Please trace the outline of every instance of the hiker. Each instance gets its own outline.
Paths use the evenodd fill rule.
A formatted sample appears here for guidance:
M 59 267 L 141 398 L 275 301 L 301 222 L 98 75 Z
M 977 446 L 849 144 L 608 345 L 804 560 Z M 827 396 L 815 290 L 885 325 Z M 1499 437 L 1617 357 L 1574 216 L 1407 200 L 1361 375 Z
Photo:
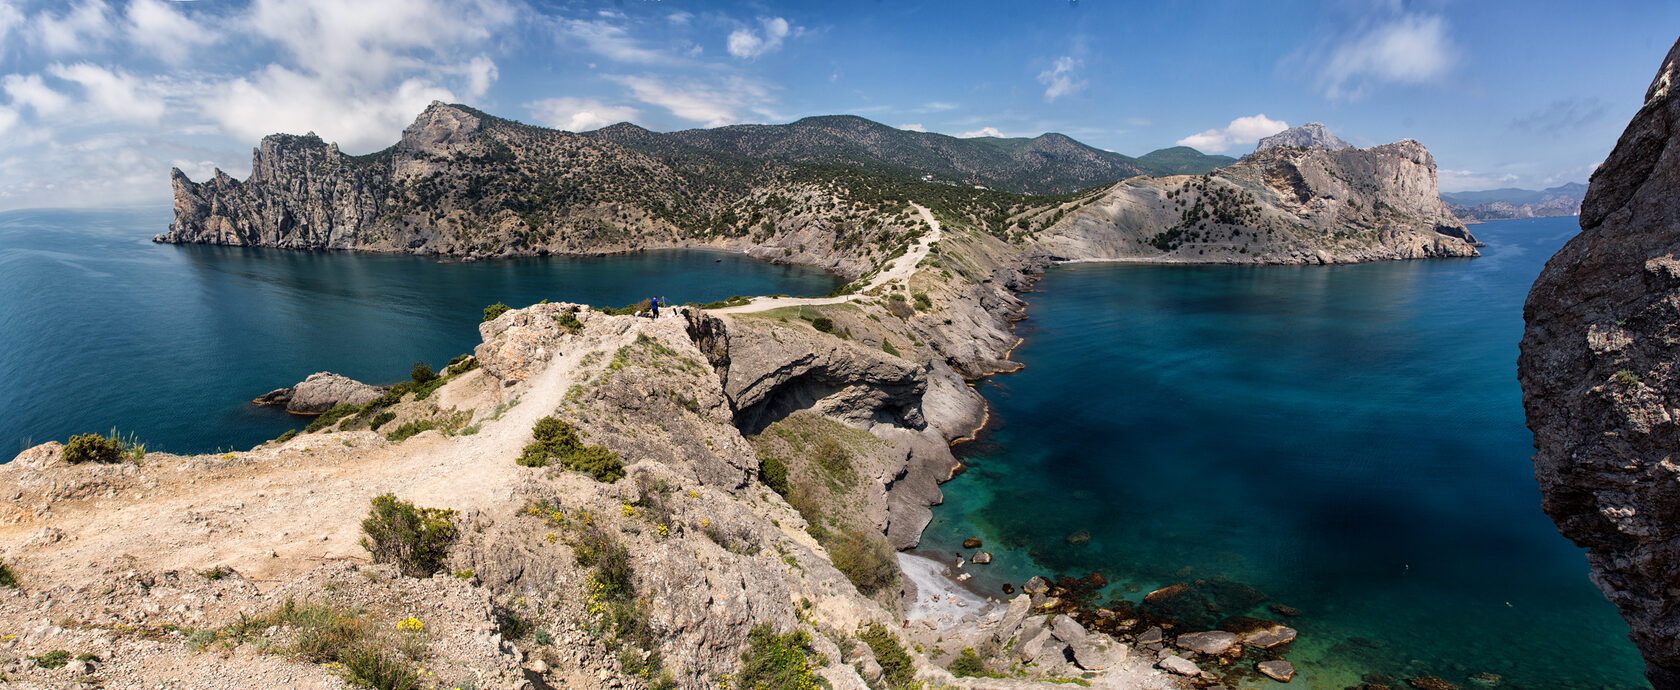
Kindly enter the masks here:
M 657 319 L 659 316 L 659 310 L 660 302 L 658 297 L 653 297 L 650 301 L 651 318 Z

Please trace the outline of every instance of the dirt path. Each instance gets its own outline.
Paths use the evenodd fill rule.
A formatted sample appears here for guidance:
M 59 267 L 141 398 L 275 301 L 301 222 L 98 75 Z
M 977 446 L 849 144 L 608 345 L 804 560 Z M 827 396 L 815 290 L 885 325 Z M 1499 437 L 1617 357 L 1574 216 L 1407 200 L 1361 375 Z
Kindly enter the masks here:
M 866 293 L 896 283 L 907 286 L 909 278 L 931 250 L 931 246 L 942 237 L 941 225 L 928 208 L 912 203 L 914 207 L 931 228 L 904 255 L 889 262 L 883 270 L 857 293 Z M 859 295 L 854 294 L 836 297 L 806 298 L 783 297 L 779 298 L 756 298 L 749 304 L 710 310 L 714 314 L 726 314 L 760 312 L 788 306 L 837 304 L 854 300 Z
M 210 458 L 211 468 L 201 466 L 205 459 L 157 454 L 137 471 L 142 480 L 131 490 L 83 499 L 57 502 L 48 517 L 0 530 L 5 542 L 20 543 L 29 537 L 20 530 L 62 529 L 62 535 L 28 549 L 34 578 L 74 582 L 105 568 L 152 570 L 205 569 L 218 565 L 231 566 L 258 584 L 295 575 L 332 559 L 367 560 L 359 543 L 361 522 L 373 497 L 388 492 L 421 505 L 466 510 L 491 508 L 506 501 L 523 470 L 514 463 L 536 420 L 558 407 L 586 353 L 616 345 L 617 338 L 605 343 L 593 338 L 551 358 L 549 365 L 529 382 L 517 403 L 496 420 L 483 420 L 477 435 L 447 437 L 433 430 L 394 445 L 373 431 L 302 435 L 281 446 Z M 450 386 L 484 384 L 464 377 Z

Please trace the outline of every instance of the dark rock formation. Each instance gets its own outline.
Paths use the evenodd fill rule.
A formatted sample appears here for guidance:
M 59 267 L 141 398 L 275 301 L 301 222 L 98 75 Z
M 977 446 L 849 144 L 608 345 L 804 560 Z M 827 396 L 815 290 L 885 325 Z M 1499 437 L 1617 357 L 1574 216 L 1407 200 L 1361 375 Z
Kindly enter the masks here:
M 285 406 L 289 413 L 305 415 L 317 415 L 325 412 L 340 404 L 364 405 L 388 390 L 389 386 L 378 386 L 367 384 L 331 372 L 318 372 L 292 387 L 274 390 L 253 400 L 253 404 L 264 405 Z
M 1534 467 L 1545 507 L 1566 537 L 1587 549 L 1593 579 L 1633 628 L 1631 635 L 1647 662 L 1647 675 L 1657 688 L 1680 688 L 1680 509 L 1680 468 L 1675 457 L 1680 403 L 1680 195 L 1680 100 L 1673 91 L 1680 67 L 1680 45 L 1674 45 L 1647 91 L 1644 104 L 1592 179 L 1580 213 L 1581 232 L 1550 259 L 1528 296 L 1519 370 L 1528 422 L 1535 435 Z
M 1255 149 L 1255 153 L 1277 147 L 1321 147 L 1332 151 L 1353 148 L 1353 146 L 1333 135 L 1323 123 L 1312 122 L 1303 125 L 1287 129 L 1276 134 L 1260 139 Z

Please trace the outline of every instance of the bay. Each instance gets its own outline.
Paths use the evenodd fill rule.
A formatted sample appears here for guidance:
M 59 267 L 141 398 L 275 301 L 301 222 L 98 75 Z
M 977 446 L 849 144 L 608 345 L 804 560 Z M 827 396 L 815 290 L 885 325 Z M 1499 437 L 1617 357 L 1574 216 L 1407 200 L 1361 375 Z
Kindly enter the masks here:
M 1481 258 L 1316 267 L 1169 266 L 1078 264 L 1054 268 L 1037 287 L 1015 356 L 1026 369 L 981 383 L 995 422 L 975 442 L 959 448 L 970 469 L 949 483 L 920 552 L 950 562 L 965 537 L 979 536 L 998 557 L 992 565 L 966 568 L 986 592 L 1040 574 L 1078 577 L 1098 570 L 1112 583 L 1106 594 L 1135 601 L 1155 588 L 1193 580 L 1246 584 L 1270 597 L 1252 610 L 1221 610 L 1210 618 L 1246 614 L 1285 621 L 1302 632 L 1289 657 L 1302 673 L 1289 687 L 1344 688 L 1373 671 L 1398 679 L 1432 673 L 1469 688 L 1474 673 L 1500 674 L 1505 688 L 1645 688 L 1626 624 L 1588 579 L 1583 552 L 1561 537 L 1541 509 L 1515 366 L 1526 292 L 1549 257 L 1576 232 L 1575 217 L 1494 222 L 1474 228 L 1487 245 Z M 1268 604 L 1299 608 L 1298 618 L 1280 617 Z
M 436 258 L 201 246 L 154 245 L 149 240 L 171 220 L 168 208 L 118 210 L 53 210 L 0 212 L 0 382 L 0 448 L 16 448 L 87 432 L 131 433 L 151 449 L 185 453 L 247 448 L 308 422 L 277 409 L 248 405 L 250 399 L 319 371 L 332 371 L 374 384 L 403 380 L 417 359 L 438 367 L 481 342 L 477 329 L 484 306 L 500 301 L 518 308 L 544 299 L 619 307 L 657 294 L 674 303 L 714 301 L 738 294 L 823 295 L 841 283 L 835 275 L 809 267 L 776 265 L 725 252 L 657 251 L 597 258 L 551 258 L 440 264 Z M 14 454 L 0 449 L 0 463 Z

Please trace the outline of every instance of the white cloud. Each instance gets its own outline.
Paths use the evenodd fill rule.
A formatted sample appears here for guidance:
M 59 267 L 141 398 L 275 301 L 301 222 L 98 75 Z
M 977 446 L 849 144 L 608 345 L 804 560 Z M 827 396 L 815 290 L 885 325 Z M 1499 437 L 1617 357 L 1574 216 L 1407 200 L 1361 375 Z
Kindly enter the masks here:
M 525 105 L 526 109 L 532 113 L 536 121 L 544 125 L 575 132 L 588 131 L 620 122 L 637 120 L 641 115 L 639 110 L 626 106 L 610 106 L 595 100 L 570 97 L 562 97 L 541 100 Z
M 0 88 L 6 92 L 14 107 L 27 105 L 40 117 L 51 117 L 63 111 L 70 104 L 70 98 L 46 85 L 41 76 L 37 74 L 26 75 L 10 74 L 0 81 Z
M 629 31 L 622 26 L 602 21 L 590 21 L 561 19 L 558 31 L 562 37 L 581 43 L 586 50 L 618 62 L 638 64 L 653 64 L 668 63 L 674 60 L 672 56 L 657 49 L 647 47 L 630 35 Z
M 1127 124 L 1137 127 L 1149 127 L 1154 124 L 1152 120 L 1146 118 L 1136 117 L 1126 119 Z
M 449 60 L 456 48 L 488 40 L 496 29 L 512 23 L 516 16 L 513 8 L 500 0 L 468 0 L 460 3 L 441 0 L 360 0 L 351 4 L 333 0 L 257 0 L 243 20 L 247 29 L 280 45 L 302 69 L 322 77 L 363 82 L 377 81 Z
M 321 79 L 278 65 L 271 65 L 249 78 L 240 78 L 219 86 L 202 100 L 201 106 L 230 136 L 250 142 L 268 134 L 313 131 L 353 152 L 374 150 L 393 143 L 402 129 L 433 100 L 449 102 L 457 100 L 453 92 L 423 79 L 407 79 L 390 88 L 346 89 L 323 89 Z
M 769 88 L 758 82 L 735 76 L 713 84 L 691 82 L 678 86 L 658 77 L 647 75 L 633 76 L 615 75 L 607 77 L 628 87 L 636 100 L 666 109 L 678 117 L 712 127 L 745 122 L 749 120 L 745 113 L 750 112 L 763 116 L 770 114 L 764 107 L 771 99 Z
M 20 117 L 16 111 L 10 108 L 0 106 L 0 134 L 4 134 L 19 122 Z
M 1235 118 L 1225 129 L 1211 129 L 1179 139 L 1176 144 L 1194 148 L 1205 153 L 1221 153 L 1236 145 L 1253 144 L 1261 138 L 1280 132 L 1288 128 L 1287 123 L 1279 120 L 1273 120 L 1262 114 L 1251 116 Z
M 994 127 L 986 126 L 976 130 L 964 132 L 954 135 L 959 138 L 992 137 L 996 137 L 1000 138 L 1005 136 L 1001 131 Z
M 126 11 L 127 21 L 126 32 L 130 42 L 148 50 L 157 57 L 168 62 L 177 63 L 184 61 L 193 49 L 216 42 L 220 38 L 216 32 L 191 20 L 160 0 L 132 0 Z
M 1051 102 L 1062 96 L 1076 93 L 1084 88 L 1088 83 L 1084 80 L 1075 80 L 1073 71 L 1082 66 L 1082 62 L 1069 56 L 1064 56 L 1055 60 L 1051 69 L 1041 72 L 1036 79 L 1046 86 L 1044 101 Z
M 778 50 L 792 29 L 787 21 L 782 17 L 760 18 L 763 29 L 762 35 L 749 28 L 739 28 L 729 34 L 727 41 L 727 51 L 736 58 L 751 59 Z
M 927 132 L 926 128 L 920 123 L 908 123 L 906 124 L 902 124 L 897 127 L 902 130 L 920 132 Z
M 154 124 L 164 115 L 165 103 L 154 87 L 124 72 L 110 70 L 85 62 L 67 66 L 56 63 L 47 67 L 46 73 L 59 79 L 77 83 L 82 87 L 87 104 L 92 107 L 95 115 L 114 120 L 125 120 L 141 124 Z
M 53 54 L 76 54 L 90 52 L 112 35 L 112 24 L 107 5 L 101 0 L 84 0 L 62 15 L 54 15 L 44 10 L 35 17 L 31 39 Z
M 7 45 L 8 39 L 14 28 L 21 26 L 25 20 L 23 14 L 17 9 L 5 1 L 0 0 L 0 54 L 4 54 Z
M 1334 48 L 1323 62 L 1320 81 L 1328 98 L 1359 99 L 1378 82 L 1413 84 L 1425 83 L 1443 76 L 1455 63 L 1458 52 L 1449 36 L 1446 19 L 1435 15 L 1402 14 L 1386 22 L 1372 26 Z
M 957 109 L 959 106 L 953 103 L 937 101 L 930 101 L 917 110 L 917 112 L 931 113 L 932 112 L 943 112 Z

